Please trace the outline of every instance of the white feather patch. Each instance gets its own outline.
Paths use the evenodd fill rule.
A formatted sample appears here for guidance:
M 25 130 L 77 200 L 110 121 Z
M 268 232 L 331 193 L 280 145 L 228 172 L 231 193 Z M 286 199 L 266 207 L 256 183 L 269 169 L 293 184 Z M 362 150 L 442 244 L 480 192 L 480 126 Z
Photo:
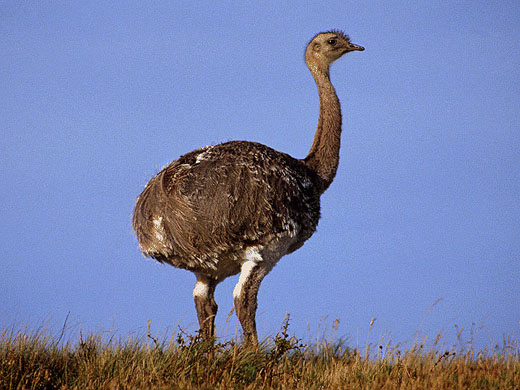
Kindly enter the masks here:
M 254 246 L 252 247 L 247 247 L 245 252 L 245 256 L 246 260 L 250 260 L 255 262 L 261 262 L 263 259 L 260 253 L 259 252 L 259 248 L 258 246 Z
M 154 234 L 157 240 L 161 242 L 165 240 L 164 230 L 162 226 L 162 223 L 163 217 L 159 216 L 155 216 L 153 219 L 154 230 Z
M 197 164 L 204 160 L 208 154 L 213 148 L 214 147 L 210 145 L 202 148 L 202 152 L 198 154 L 196 159 L 195 164 Z
M 195 287 L 193 291 L 193 298 L 198 297 L 205 298 L 208 296 L 209 290 L 208 284 L 200 280 L 196 282 Z
M 247 260 L 242 264 L 241 268 L 241 272 L 239 278 L 239 280 L 235 287 L 233 291 L 233 298 L 237 300 L 240 296 L 242 291 L 243 286 L 248 279 L 252 271 L 257 264 L 254 260 Z

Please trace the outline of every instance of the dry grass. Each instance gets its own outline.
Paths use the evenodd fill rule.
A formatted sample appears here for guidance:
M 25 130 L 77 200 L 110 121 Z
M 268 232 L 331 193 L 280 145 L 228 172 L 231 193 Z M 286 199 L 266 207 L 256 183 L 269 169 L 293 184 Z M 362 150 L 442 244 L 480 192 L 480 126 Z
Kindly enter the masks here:
M 404 350 L 388 345 L 375 347 L 373 351 L 359 351 L 348 348 L 341 342 L 322 342 L 308 347 L 287 333 L 288 318 L 277 336 L 264 342 L 257 348 L 249 348 L 232 341 L 213 345 L 181 331 L 173 340 L 161 342 L 149 334 L 141 341 L 104 341 L 98 336 L 81 337 L 75 342 L 65 342 L 38 332 L 29 335 L 22 331 L 4 330 L 0 340 L 0 389 L 307 389 L 520 389 L 520 349 L 516 340 L 508 340 L 502 347 L 476 352 L 471 347 L 466 350 L 436 350 L 435 345 L 427 350 L 420 345 Z

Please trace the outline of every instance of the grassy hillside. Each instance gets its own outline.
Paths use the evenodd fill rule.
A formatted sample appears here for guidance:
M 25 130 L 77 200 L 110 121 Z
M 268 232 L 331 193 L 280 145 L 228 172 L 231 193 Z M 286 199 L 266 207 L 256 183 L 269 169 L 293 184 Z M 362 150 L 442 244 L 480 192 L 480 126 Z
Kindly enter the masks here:
M 65 342 L 59 337 L 50 337 L 41 332 L 31 334 L 21 331 L 3 330 L 0 341 L 0 389 L 241 389 L 490 389 L 520 389 L 520 348 L 516 341 L 510 340 L 492 350 L 475 351 L 470 347 L 465 350 L 426 348 L 420 345 L 407 349 L 375 345 L 372 351 L 361 351 L 350 349 L 341 342 L 332 343 L 324 342 L 306 346 L 287 333 L 288 322 L 285 322 L 281 332 L 274 337 L 264 341 L 258 348 L 249 348 L 233 341 L 211 344 L 180 331 L 171 341 L 160 342 L 149 334 L 141 340 L 103 340 L 98 336 L 79 336 L 78 340 Z

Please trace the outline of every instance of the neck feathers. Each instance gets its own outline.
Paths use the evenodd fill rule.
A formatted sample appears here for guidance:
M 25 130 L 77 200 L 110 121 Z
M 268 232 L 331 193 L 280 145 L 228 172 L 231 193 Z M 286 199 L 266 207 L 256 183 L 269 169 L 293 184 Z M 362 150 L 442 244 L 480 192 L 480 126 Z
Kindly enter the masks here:
M 324 182 L 323 192 L 327 189 L 334 179 L 339 163 L 339 154 L 341 138 L 341 130 L 342 120 L 340 103 L 330 79 L 328 69 L 323 70 L 316 67 L 309 67 L 317 84 L 320 102 L 320 110 L 317 128 L 311 148 L 304 162 L 320 176 Z

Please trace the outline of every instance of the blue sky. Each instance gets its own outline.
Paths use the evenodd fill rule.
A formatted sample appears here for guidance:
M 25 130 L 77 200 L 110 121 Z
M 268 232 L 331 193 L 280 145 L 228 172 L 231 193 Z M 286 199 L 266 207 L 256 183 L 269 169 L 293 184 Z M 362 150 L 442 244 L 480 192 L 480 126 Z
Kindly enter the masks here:
M 297 157 L 304 157 L 310 147 L 318 116 L 318 100 L 315 84 L 303 61 L 304 47 L 315 33 L 333 28 L 342 29 L 367 50 L 349 54 L 332 66 L 331 77 L 342 103 L 344 120 L 340 168 L 334 183 L 322 198 L 322 217 L 317 232 L 300 250 L 282 259 L 261 285 L 257 323 L 261 338 L 277 332 L 287 311 L 291 313 L 291 332 L 306 340 L 327 331 L 335 318 L 340 320 L 338 334 L 347 337 L 350 346 L 361 346 L 385 335 L 395 342 L 413 343 L 417 333 L 432 339 L 441 331 L 447 344 L 455 343 L 458 329 L 468 341 L 473 327 L 476 345 L 500 343 L 504 336 L 520 337 L 520 37 L 520 3 L 513 1 L 397 2 L 344 2 L 326 5 L 315 2 L 282 2 L 276 5 L 245 2 L 103 2 L 71 3 L 9 1 L 0 3 L 0 116 L 2 120 L 0 151 L 0 201 L 3 206 L 0 222 L 0 327 L 42 326 L 59 331 L 69 311 L 69 331 L 112 331 L 122 335 L 144 335 L 149 319 L 154 332 L 166 335 L 180 327 L 196 330 L 196 317 L 191 295 L 195 280 L 191 273 L 155 263 L 139 255 L 130 216 L 136 197 L 159 168 L 196 147 L 236 139 L 258 141 Z M 236 319 L 226 317 L 232 307 L 233 276 L 217 287 L 218 335 L 229 338 L 235 335 Z M 369 332 L 370 318 L 377 319 Z

